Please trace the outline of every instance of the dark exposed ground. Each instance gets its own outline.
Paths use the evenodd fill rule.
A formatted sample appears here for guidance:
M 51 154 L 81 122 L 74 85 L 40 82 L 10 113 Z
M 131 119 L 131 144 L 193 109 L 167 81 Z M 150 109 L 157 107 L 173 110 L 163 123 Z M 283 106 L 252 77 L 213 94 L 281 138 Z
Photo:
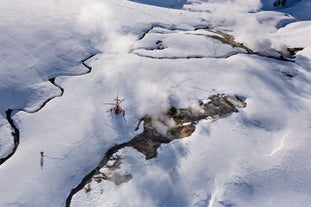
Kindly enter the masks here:
M 127 145 L 136 149 L 145 155 L 147 159 L 151 159 L 157 155 L 157 148 L 163 143 L 168 143 L 175 139 L 183 138 L 190 136 L 195 130 L 195 126 L 197 122 L 203 119 L 210 117 L 214 118 L 217 117 L 222 117 L 238 111 L 236 107 L 245 107 L 246 103 L 242 99 L 241 97 L 234 96 L 217 95 L 209 97 L 210 101 L 204 104 L 201 100 L 193 106 L 188 108 L 184 108 L 178 109 L 174 107 L 171 107 L 166 114 L 163 114 L 157 117 L 145 115 L 140 121 L 144 121 L 144 129 L 142 133 L 134 137 Z M 157 127 L 159 124 L 167 127 L 167 131 L 164 133 L 159 131 Z M 176 123 L 172 126 L 168 126 L 167 123 Z

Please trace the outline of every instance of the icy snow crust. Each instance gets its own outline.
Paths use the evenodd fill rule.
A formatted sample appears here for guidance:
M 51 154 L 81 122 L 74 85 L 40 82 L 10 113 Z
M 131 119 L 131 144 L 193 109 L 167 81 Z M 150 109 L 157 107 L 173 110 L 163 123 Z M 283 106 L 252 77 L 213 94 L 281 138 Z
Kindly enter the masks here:
M 311 54 L 310 36 L 311 28 L 308 12 L 300 13 L 300 9 L 310 8 L 309 1 L 301 1 L 279 11 L 290 11 L 291 16 L 275 11 L 261 11 L 261 1 L 207 1 L 193 0 L 186 2 L 175 0 L 168 5 L 159 1 L 128 1 L 122 0 L 108 1 L 86 0 L 61 2 L 57 1 L 41 2 L 33 1 L 21 2 L 13 0 L 0 2 L 0 46 L 1 61 L 0 82 L 0 158 L 5 157 L 13 147 L 11 129 L 5 114 L 6 109 L 13 109 L 12 117 L 20 133 L 20 143 L 14 155 L 0 166 L 0 206 L 46 207 L 65 206 L 67 196 L 100 161 L 110 147 L 129 140 L 135 136 L 133 129 L 144 114 L 157 114 L 166 110 L 171 104 L 177 107 L 187 107 L 216 93 L 239 94 L 246 98 L 247 107 L 232 115 L 215 121 L 206 120 L 199 122 L 192 136 L 160 146 L 157 158 L 146 160 L 140 152 L 130 148 L 123 148 L 117 153 L 122 162 L 117 172 L 121 174 L 132 174 L 132 179 L 119 185 L 107 180 L 90 183 L 91 191 L 86 194 L 84 189 L 74 195 L 70 206 L 207 206 L 211 207 L 230 206 L 246 207 L 255 206 L 273 207 L 278 206 L 307 206 L 311 201 L 311 154 L 310 150 L 311 108 L 310 64 Z M 286 52 L 286 47 L 304 47 L 292 62 L 250 54 L 240 48 L 235 48 L 205 36 L 209 31 L 197 28 L 215 28 L 234 36 L 235 40 L 256 51 L 274 55 L 276 50 Z M 126 123 L 116 120 L 109 114 L 109 106 L 102 104 L 111 100 L 117 95 L 127 98 L 122 107 L 126 109 Z M 93 69 L 91 73 L 80 61 L 96 52 L 101 52 L 84 62 Z M 272 9 L 264 1 L 264 9 Z M 172 4 L 179 5 L 173 9 L 169 8 Z M 56 77 L 54 84 L 48 80 Z M 51 100 L 41 108 L 47 99 Z M 45 157 L 39 157 L 42 150 Z

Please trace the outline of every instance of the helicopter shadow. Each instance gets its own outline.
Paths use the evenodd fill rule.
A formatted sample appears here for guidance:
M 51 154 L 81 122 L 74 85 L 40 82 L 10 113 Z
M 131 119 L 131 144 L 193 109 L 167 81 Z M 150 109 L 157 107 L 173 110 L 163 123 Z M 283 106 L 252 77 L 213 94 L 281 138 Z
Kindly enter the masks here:
M 119 144 L 120 141 L 120 143 L 129 141 L 130 137 L 130 134 L 127 122 L 126 121 L 125 116 L 124 116 L 121 114 L 111 114 L 111 120 L 115 130 L 116 131 L 118 135 L 117 140 Z

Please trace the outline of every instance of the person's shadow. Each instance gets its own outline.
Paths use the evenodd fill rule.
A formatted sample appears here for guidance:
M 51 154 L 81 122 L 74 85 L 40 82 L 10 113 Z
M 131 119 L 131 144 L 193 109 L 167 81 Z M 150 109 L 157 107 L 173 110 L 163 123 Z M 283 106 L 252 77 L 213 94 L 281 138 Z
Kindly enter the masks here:
M 44 154 L 41 150 L 40 155 L 41 155 L 40 159 L 40 163 L 41 171 L 43 169 L 44 161 Z

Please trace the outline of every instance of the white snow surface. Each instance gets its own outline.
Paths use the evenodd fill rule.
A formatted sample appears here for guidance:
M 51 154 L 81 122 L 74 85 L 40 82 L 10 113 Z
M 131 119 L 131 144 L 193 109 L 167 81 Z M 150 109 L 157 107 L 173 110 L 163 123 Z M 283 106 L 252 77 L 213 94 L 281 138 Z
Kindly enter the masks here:
M 96 206 L 159 206 L 258 207 L 308 206 L 311 202 L 311 106 L 311 36 L 310 14 L 306 12 L 311 6 L 308 0 L 292 2 L 285 8 L 272 8 L 267 1 L 192 0 L 186 1 L 119 0 L 109 1 L 89 0 L 40 2 L 32 0 L 24 1 L 0 1 L 0 52 L 1 56 L 0 87 L 0 158 L 5 157 L 13 147 L 11 130 L 5 111 L 13 108 L 12 118 L 20 133 L 20 143 L 14 155 L 0 166 L 0 206 L 25 207 L 52 207 L 65 206 L 66 199 L 72 189 L 76 187 L 86 175 L 96 167 L 110 147 L 130 140 L 139 118 L 145 114 L 157 114 L 166 110 L 171 103 L 176 107 L 188 107 L 197 101 L 218 93 L 237 94 L 246 98 L 247 107 L 229 116 L 212 121 L 201 120 L 192 136 L 161 145 L 156 158 L 147 161 L 142 154 L 131 148 L 123 148 L 117 153 L 121 160 L 120 174 L 130 173 L 134 178 L 118 186 L 109 181 L 91 182 L 91 192 L 80 191 L 73 197 L 71 206 L 77 207 Z M 283 61 L 262 56 L 247 54 L 244 50 L 227 45 L 207 37 L 205 27 L 219 29 L 232 35 L 240 42 L 257 52 L 271 52 L 275 49 L 284 51 L 285 47 L 304 47 L 297 54 L 294 62 Z M 111 116 L 106 102 L 110 102 L 116 95 L 127 100 L 120 105 L 126 110 L 125 120 Z M 93 68 L 91 73 L 80 61 L 96 52 L 100 53 L 84 62 Z M 47 80 L 55 77 L 57 87 Z M 59 86 L 65 90 L 62 97 Z M 42 150 L 45 157 L 39 157 Z M 49 102 L 40 108 L 50 98 Z
M 0 130 L 1 128 L 0 135 L 1 139 L 0 140 L 0 158 L 1 158 L 5 157 L 11 153 L 14 147 L 13 138 L 11 134 L 11 131 L 10 126 L 2 116 L 0 116 Z

